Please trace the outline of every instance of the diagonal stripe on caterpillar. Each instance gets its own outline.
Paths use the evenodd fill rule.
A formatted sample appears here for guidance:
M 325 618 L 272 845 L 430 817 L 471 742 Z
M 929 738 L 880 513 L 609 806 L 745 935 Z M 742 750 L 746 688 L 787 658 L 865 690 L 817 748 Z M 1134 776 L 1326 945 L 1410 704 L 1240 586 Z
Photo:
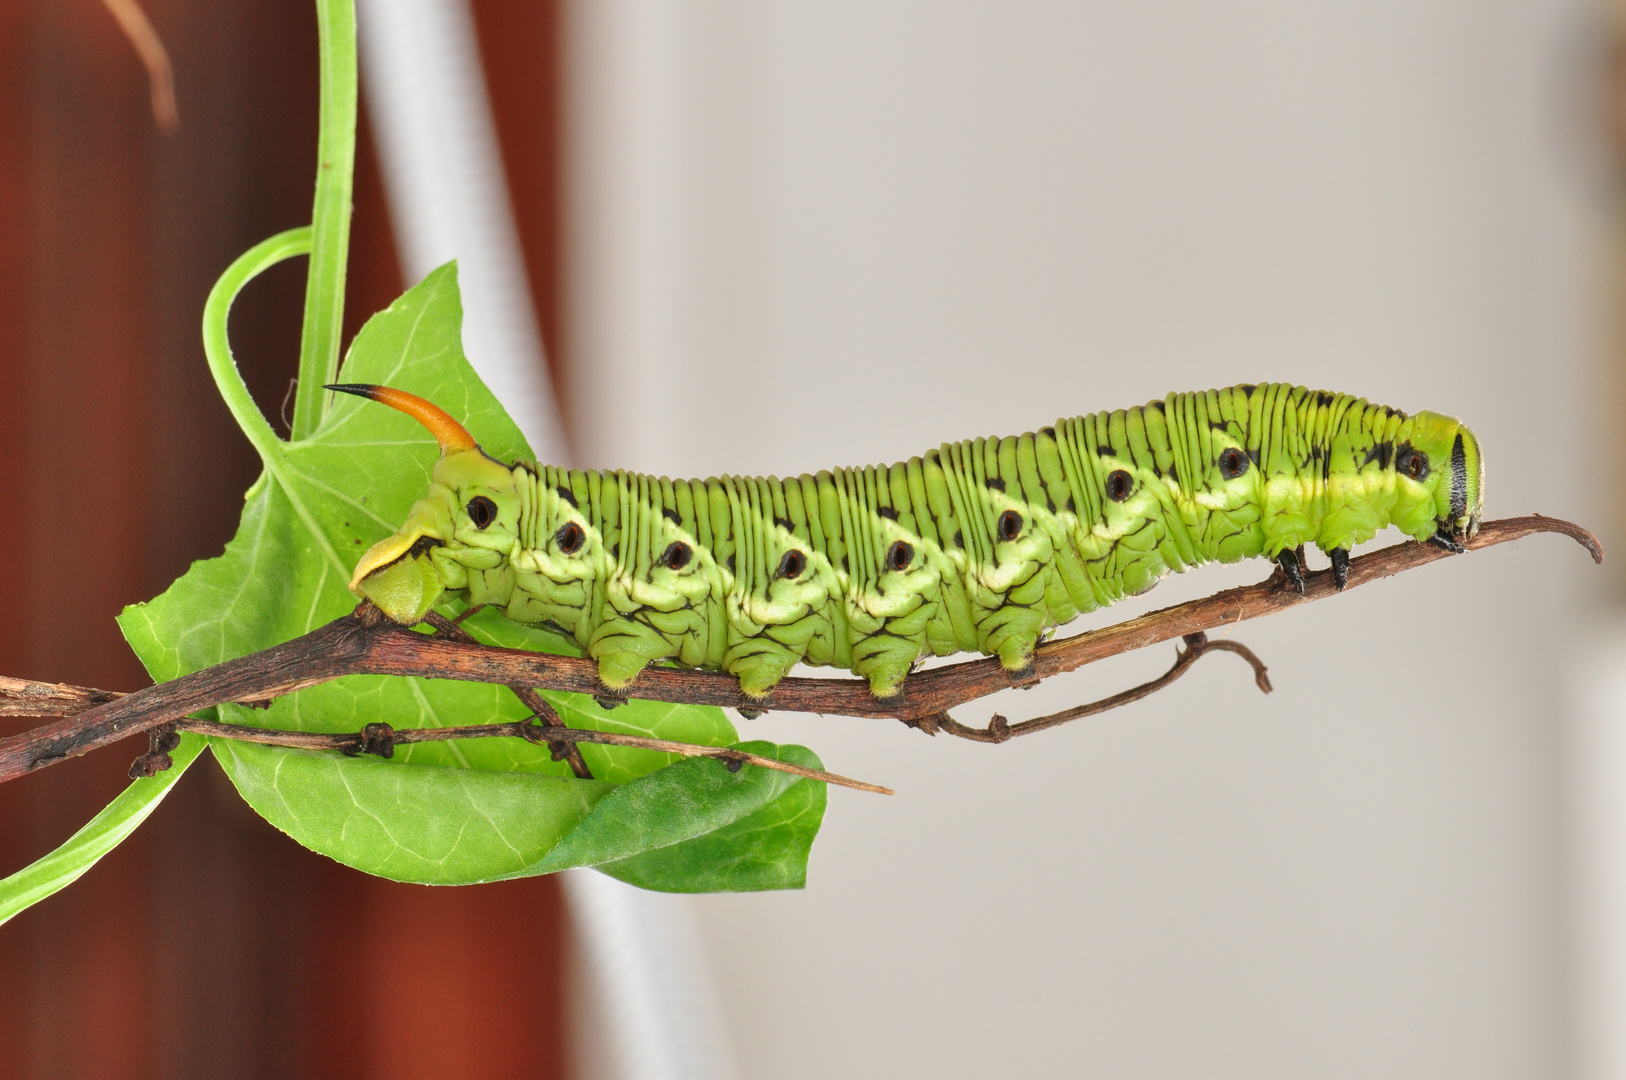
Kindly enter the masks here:
M 453 418 L 423 399 L 386 387 L 352 383 L 329 387 L 390 405 L 424 422 L 442 447 L 429 490 L 399 531 L 365 553 L 350 586 L 398 622 L 415 624 L 448 590 L 465 592 L 471 604 L 498 604 L 512 620 L 554 625 L 596 659 L 606 688 L 623 690 L 649 662 L 665 660 L 733 673 L 746 694 L 762 699 L 796 662 L 844 667 L 865 678 L 878 699 L 893 696 L 920 657 L 974 651 L 995 655 L 1009 672 L 1023 672 L 1042 633 L 1199 563 L 1263 556 L 1288 563 L 1299 546 L 1315 542 L 1342 573 L 1351 547 L 1392 524 L 1411 537 L 1455 549 L 1479 527 L 1484 470 L 1478 441 L 1458 420 L 1431 412 L 1407 413 L 1350 396 L 1282 384 L 1250 384 L 1168 397 L 1136 408 L 1075 417 L 1018 437 L 962 440 L 890 466 L 837 469 L 793 478 L 714 477 L 703 481 L 494 461 Z

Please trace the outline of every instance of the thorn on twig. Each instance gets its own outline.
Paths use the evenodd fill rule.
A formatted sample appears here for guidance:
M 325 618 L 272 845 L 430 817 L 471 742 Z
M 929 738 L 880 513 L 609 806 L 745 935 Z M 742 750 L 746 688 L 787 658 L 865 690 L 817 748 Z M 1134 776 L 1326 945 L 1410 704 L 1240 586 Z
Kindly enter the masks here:
M 947 718 L 947 713 L 933 713 L 901 717 L 902 721 L 906 726 L 917 729 L 931 736 L 936 736 L 941 729 L 941 721 Z
M 535 714 L 518 723 L 518 730 L 521 736 L 533 744 L 547 744 L 552 761 L 565 761 L 571 759 L 574 744 L 555 740 L 550 741 L 547 737 L 548 727 L 537 722 L 538 718 Z
M 149 751 L 132 762 L 127 774 L 131 779 L 150 778 L 171 768 L 173 764 L 171 753 L 179 746 L 181 738 L 172 725 L 163 725 L 149 731 Z
M 996 713 L 991 718 L 986 729 L 993 742 L 1001 743 L 1011 738 L 1012 734 L 1007 718 L 1001 714 Z
M 376 755 L 387 759 L 393 757 L 395 747 L 394 730 L 390 724 L 379 722 L 368 724 L 343 751 L 348 756 L 357 756 L 364 753 Z

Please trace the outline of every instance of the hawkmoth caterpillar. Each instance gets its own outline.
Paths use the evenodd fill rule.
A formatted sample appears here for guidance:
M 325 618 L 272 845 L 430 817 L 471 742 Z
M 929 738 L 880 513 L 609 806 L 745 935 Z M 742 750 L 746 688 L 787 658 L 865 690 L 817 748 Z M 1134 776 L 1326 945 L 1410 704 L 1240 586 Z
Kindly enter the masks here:
M 1415 539 L 1458 551 L 1480 524 L 1483 476 L 1479 442 L 1457 419 L 1426 411 L 1412 415 L 1351 396 L 1280 383 L 1170 395 L 1141 407 L 1073 417 L 1023 436 L 961 440 L 891 466 L 837 469 L 788 479 L 723 476 L 689 482 L 620 471 L 589 471 L 491 459 L 455 419 L 422 398 L 388 387 L 354 383 L 328 387 L 392 406 L 428 426 L 442 449 L 428 490 L 399 531 L 369 549 L 356 567 L 350 588 L 400 623 L 417 623 L 447 590 L 465 592 L 471 605 L 495 604 L 519 622 L 553 624 L 595 658 L 605 687 L 622 690 L 652 661 L 732 672 L 746 695 L 763 699 L 796 662 L 850 668 L 885 700 L 925 655 L 975 651 L 995 655 L 1008 672 L 1024 672 L 1042 635 L 1079 615 L 1147 590 L 1165 575 L 1206 562 L 1271 557 L 1302 591 L 1298 550 L 1312 541 L 1330 557 L 1340 589 L 1346 580 L 1350 548 L 1392 524 Z

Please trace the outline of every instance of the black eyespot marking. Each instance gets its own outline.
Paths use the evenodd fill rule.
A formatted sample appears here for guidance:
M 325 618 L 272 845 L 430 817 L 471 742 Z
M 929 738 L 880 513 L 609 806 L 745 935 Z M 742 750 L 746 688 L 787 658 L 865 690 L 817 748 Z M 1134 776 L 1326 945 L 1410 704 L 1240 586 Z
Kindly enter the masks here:
M 555 540 L 556 544 L 561 553 L 568 555 L 576 553 L 583 545 L 586 539 L 585 532 L 577 522 L 568 522 L 556 532 Z
M 1115 470 L 1108 475 L 1106 482 L 1106 495 L 1114 501 L 1122 501 L 1127 498 L 1134 488 L 1133 479 L 1126 470 Z
M 1020 534 L 1024 523 L 1021 515 L 1013 510 L 1006 510 L 999 517 L 997 523 L 997 531 L 1000 539 L 1007 542 L 1015 540 Z
M 495 502 L 486 496 L 477 496 L 468 503 L 466 508 L 469 516 L 476 529 L 483 530 L 487 528 L 496 520 L 498 511 Z
M 778 568 L 778 577 L 793 580 L 801 576 L 807 567 L 807 556 L 801 550 L 791 550 L 784 553 Z
M 1235 479 L 1245 474 L 1251 463 L 1249 457 L 1239 449 L 1233 447 L 1225 449 L 1219 456 L 1218 465 L 1222 477 L 1227 480 Z
M 887 569 L 894 571 L 906 571 L 913 561 L 914 549 L 909 543 L 900 540 L 894 542 L 888 549 L 885 562 Z
M 1429 465 L 1426 456 L 1407 444 L 1403 444 L 1395 453 L 1394 466 L 1397 473 L 1415 481 L 1421 481 L 1429 474 Z
M 693 551 L 689 545 L 681 541 L 675 541 L 670 543 L 660 557 L 660 565 L 672 570 L 679 570 L 688 564 L 692 557 Z

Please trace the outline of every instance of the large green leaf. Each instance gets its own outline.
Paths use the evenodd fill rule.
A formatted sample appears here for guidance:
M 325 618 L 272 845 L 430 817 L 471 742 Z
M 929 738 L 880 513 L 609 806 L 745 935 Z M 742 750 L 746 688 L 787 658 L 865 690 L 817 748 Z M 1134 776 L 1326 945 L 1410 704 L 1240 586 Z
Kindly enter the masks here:
M 269 821 L 309 847 L 367 872 L 414 882 L 463 883 L 629 859 L 654 848 L 689 848 L 697 838 L 713 832 L 719 861 L 750 862 L 763 831 L 742 834 L 740 852 L 731 853 L 727 831 L 785 801 L 785 815 L 806 823 L 808 791 L 824 786 L 751 767 L 734 776 L 716 762 L 623 747 L 582 746 L 596 780 L 577 780 L 545 748 L 518 738 L 405 745 L 392 760 L 311 753 L 215 740 L 214 753 L 244 798 Z M 127 639 L 156 681 L 168 680 L 299 636 L 354 608 L 346 582 L 361 553 L 395 528 L 426 488 L 439 449 L 426 431 L 409 417 L 353 397 L 340 397 L 310 439 L 261 447 L 266 470 L 247 494 L 239 531 L 219 558 L 198 562 L 156 600 L 128 608 L 118 619 Z M 465 360 L 460 343 L 461 307 L 454 264 L 438 270 L 365 325 L 345 362 L 347 381 L 386 383 L 429 398 L 462 420 L 493 456 L 505 460 L 530 456 L 522 435 Z M 288 695 L 263 711 L 220 705 L 222 720 L 303 731 L 355 731 L 375 720 L 401 727 L 446 726 L 520 719 L 528 713 L 507 688 L 455 681 L 370 676 L 346 678 Z M 733 724 L 716 708 L 633 701 L 609 713 L 583 695 L 548 694 L 568 725 L 715 746 L 735 743 Z M 180 769 L 134 785 L 66 847 L 20 874 L 69 881 L 137 824 L 174 781 Z M 487 643 L 552 652 L 575 652 L 573 644 L 548 631 L 514 624 L 488 610 L 466 621 L 470 632 Z M 674 863 L 668 875 L 657 862 L 623 874 L 644 887 L 692 890 L 703 877 L 691 863 Z M 805 869 L 805 829 L 773 832 L 783 857 Z M 46 895 L 37 889 L 8 891 L 0 881 L 0 913 Z M 753 877 L 718 873 L 713 888 L 766 888 Z M 627 806 L 644 815 L 643 841 L 629 840 Z M 801 748 L 783 748 L 795 761 L 812 758 Z M 791 873 L 776 887 L 795 887 L 802 879 Z M 608 798 L 610 809 L 595 817 L 595 807 Z

